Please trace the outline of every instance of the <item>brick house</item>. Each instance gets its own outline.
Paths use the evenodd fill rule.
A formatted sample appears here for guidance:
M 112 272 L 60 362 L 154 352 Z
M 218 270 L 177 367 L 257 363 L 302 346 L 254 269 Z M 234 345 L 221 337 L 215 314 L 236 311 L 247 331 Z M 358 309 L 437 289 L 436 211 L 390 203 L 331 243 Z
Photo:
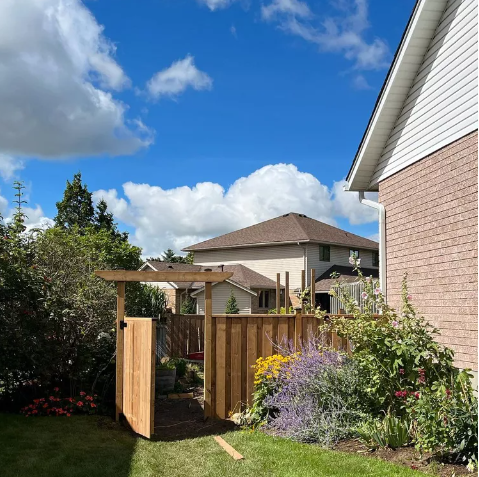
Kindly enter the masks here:
M 380 280 L 389 305 L 399 305 L 403 273 L 407 272 L 410 291 L 419 310 L 430 322 L 441 330 L 439 341 L 455 349 L 457 367 L 477 369 L 478 290 L 477 283 L 478 208 L 477 79 L 478 67 L 477 44 L 477 0 L 418 0 L 405 31 L 347 178 L 349 191 L 359 191 L 361 201 L 378 209 L 380 217 Z M 378 203 L 364 199 L 364 191 L 379 191 Z

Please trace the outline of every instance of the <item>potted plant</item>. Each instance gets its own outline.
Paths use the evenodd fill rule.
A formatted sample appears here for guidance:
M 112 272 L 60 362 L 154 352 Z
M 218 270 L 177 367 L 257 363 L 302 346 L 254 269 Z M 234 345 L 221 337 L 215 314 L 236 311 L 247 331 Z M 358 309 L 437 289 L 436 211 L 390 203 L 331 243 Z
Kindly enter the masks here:
M 166 394 L 174 390 L 175 383 L 176 379 L 176 368 L 174 362 L 167 358 L 163 358 L 160 363 L 156 367 L 156 377 L 155 382 L 157 390 L 159 394 Z

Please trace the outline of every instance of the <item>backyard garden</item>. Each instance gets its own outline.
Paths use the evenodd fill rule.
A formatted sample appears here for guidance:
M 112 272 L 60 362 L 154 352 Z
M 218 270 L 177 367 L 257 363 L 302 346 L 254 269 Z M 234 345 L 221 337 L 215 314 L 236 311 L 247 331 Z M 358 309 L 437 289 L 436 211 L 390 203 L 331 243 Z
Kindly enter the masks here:
M 417 313 L 404 279 L 402 309 L 397 311 L 387 305 L 376 281 L 362 275 L 359 259 L 350 261 L 364 286 L 361 304 L 345 294 L 340 295 L 348 317 L 329 318 L 317 310 L 319 333 L 297 350 L 291 343 L 276 344 L 275 354 L 256 361 L 254 398 L 250 407 L 226 421 L 204 420 L 201 407 L 201 367 L 177 359 L 160 363 L 157 370 L 174 368 L 178 376 L 173 392 L 193 392 L 191 400 L 157 400 L 157 426 L 162 430 L 151 440 L 142 439 L 114 420 L 115 328 L 116 289 L 113 284 L 96 278 L 93 272 L 99 269 L 139 269 L 142 251 L 130 243 L 127 234 L 119 232 L 104 200 L 94 207 L 90 193 L 78 173 L 59 202 L 55 226 L 45 230 L 27 230 L 22 184 L 16 184 L 17 211 L 10 223 L 0 219 L 0 312 L 2 319 L 0 338 L 0 462 L 1 476 L 171 476 L 337 476 L 413 476 L 425 472 L 438 475 L 459 475 L 477 471 L 477 401 L 468 372 L 455 369 L 453 351 L 436 343 L 437 332 Z M 152 286 L 128 283 L 126 304 L 128 316 L 159 316 L 167 306 L 165 295 Z M 353 343 L 350 350 L 334 350 L 325 345 L 324 337 L 333 332 Z M 219 434 L 245 458 L 236 462 L 212 438 Z

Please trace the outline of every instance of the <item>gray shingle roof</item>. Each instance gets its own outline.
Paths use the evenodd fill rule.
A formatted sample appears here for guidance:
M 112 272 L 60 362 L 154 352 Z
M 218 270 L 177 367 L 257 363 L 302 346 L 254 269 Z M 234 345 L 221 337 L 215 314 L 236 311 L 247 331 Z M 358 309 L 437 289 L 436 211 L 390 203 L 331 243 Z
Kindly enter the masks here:
M 336 283 L 336 279 L 331 278 L 331 274 L 335 272 L 340 274 L 339 281 L 342 283 L 354 283 L 358 281 L 358 276 L 357 272 L 354 272 L 352 266 L 333 265 L 319 277 L 316 279 L 315 290 L 317 292 L 322 292 L 331 290 L 332 286 Z M 377 269 L 361 269 L 364 276 L 371 276 L 377 280 L 379 273 Z
M 146 262 L 154 267 L 157 271 L 192 271 L 190 272 L 211 270 L 216 272 L 218 271 L 233 272 L 233 276 L 230 280 L 244 287 L 259 289 L 257 288 L 272 289 L 276 288 L 276 282 L 259 273 L 254 271 L 243 265 L 238 264 L 234 265 L 214 266 L 206 266 L 190 264 L 172 263 L 152 261 Z M 179 288 L 184 288 L 195 289 L 203 287 L 205 283 L 199 282 L 172 282 Z
M 276 218 L 272 219 L 187 247 L 183 251 L 191 251 L 251 246 L 262 244 L 269 244 L 291 242 L 309 242 L 335 244 L 368 249 L 378 249 L 378 243 L 308 217 L 303 214 L 289 213 Z

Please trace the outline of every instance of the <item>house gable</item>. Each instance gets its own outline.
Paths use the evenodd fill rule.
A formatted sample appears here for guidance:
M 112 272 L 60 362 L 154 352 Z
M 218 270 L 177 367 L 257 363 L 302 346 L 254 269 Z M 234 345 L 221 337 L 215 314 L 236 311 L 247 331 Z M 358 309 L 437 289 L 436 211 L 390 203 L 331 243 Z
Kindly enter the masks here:
M 418 0 L 378 100 L 370 121 L 347 178 L 349 190 L 377 190 L 379 182 L 439 149 L 477 129 L 477 2 L 473 0 Z

